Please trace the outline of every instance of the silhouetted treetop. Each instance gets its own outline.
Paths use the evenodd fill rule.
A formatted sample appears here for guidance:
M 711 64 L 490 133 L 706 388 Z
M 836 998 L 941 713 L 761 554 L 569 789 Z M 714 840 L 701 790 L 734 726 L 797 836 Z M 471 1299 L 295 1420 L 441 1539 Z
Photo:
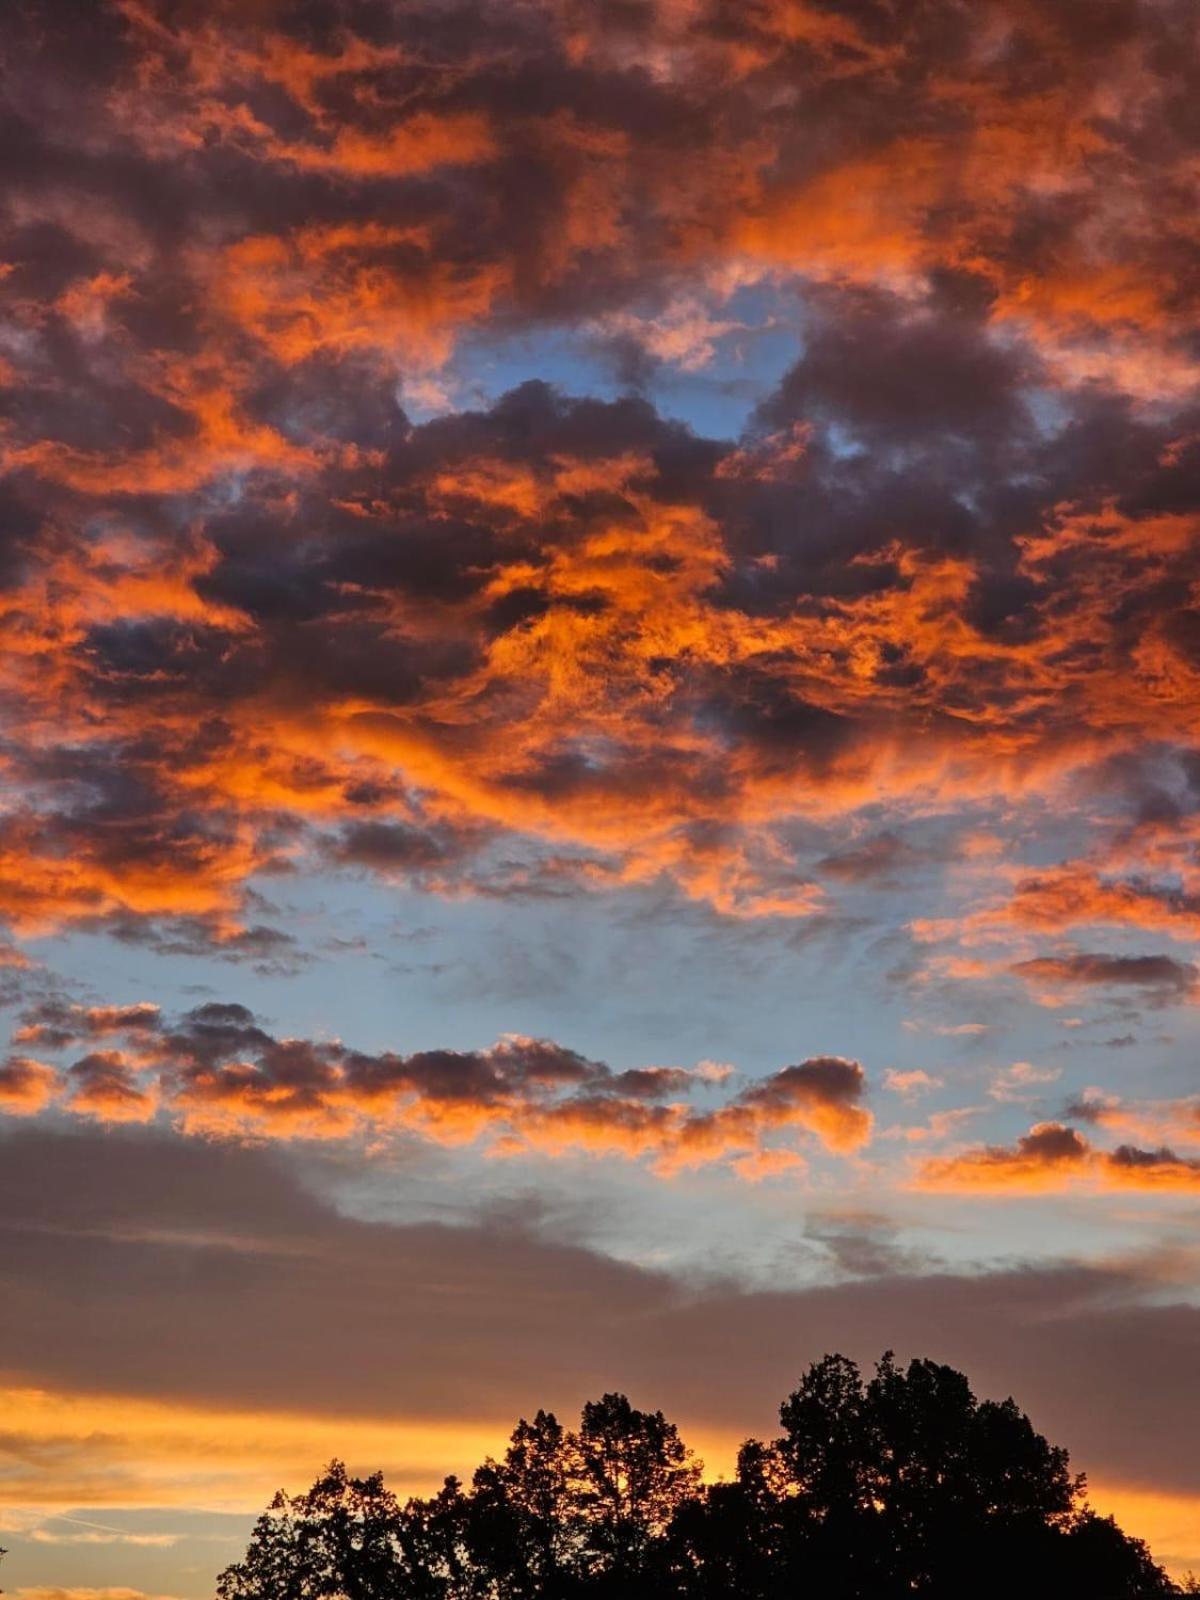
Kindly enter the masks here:
M 608 1394 L 584 1407 L 578 1429 L 567 1429 L 548 1411 L 518 1423 L 502 1460 L 485 1460 L 467 1489 L 450 1477 L 436 1496 L 399 1503 L 377 1475 L 355 1479 L 336 1461 L 304 1496 L 277 1495 L 255 1529 L 246 1557 L 218 1579 L 218 1600 L 641 1600 L 910 1600 L 1040 1600 L 1145 1600 L 1179 1593 L 1143 1545 L 1087 1507 L 1084 1480 L 1071 1475 L 1066 1451 L 1049 1444 L 1012 1400 L 979 1402 L 962 1373 L 925 1359 L 900 1367 L 889 1352 L 866 1382 L 854 1362 L 834 1354 L 813 1365 L 781 1407 L 778 1438 L 744 1443 L 733 1480 L 704 1484 L 700 1465 L 661 1412 L 639 1412 L 624 1395 Z

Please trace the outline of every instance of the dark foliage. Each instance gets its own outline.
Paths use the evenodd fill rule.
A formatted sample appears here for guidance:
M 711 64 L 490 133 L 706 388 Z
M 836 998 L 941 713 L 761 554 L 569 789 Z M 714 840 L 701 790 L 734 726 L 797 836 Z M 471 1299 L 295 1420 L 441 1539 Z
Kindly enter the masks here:
M 305 1496 L 278 1495 L 256 1528 L 247 1556 L 218 1579 L 218 1600 L 640 1600 L 900 1600 L 901 1596 L 943 1600 L 1088 1596 L 1090 1600 L 1142 1600 L 1179 1593 L 1140 1542 L 1091 1510 L 1064 1451 L 1047 1443 L 1013 1402 L 976 1401 L 963 1374 L 927 1360 L 899 1367 L 889 1353 L 868 1382 L 844 1356 L 829 1356 L 813 1366 L 780 1410 L 781 1433 L 773 1442 L 746 1441 L 732 1481 L 703 1485 L 700 1467 L 663 1414 L 639 1412 L 620 1394 L 585 1406 L 578 1430 L 567 1430 L 546 1411 L 518 1424 L 503 1460 L 483 1463 L 468 1490 L 451 1477 L 437 1496 L 400 1505 L 378 1476 L 355 1479 L 336 1461 Z

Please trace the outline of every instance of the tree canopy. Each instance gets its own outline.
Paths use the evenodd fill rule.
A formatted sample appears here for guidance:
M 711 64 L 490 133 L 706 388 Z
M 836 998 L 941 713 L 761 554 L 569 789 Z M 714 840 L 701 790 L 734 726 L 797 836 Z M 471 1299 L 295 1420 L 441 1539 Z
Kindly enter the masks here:
M 545 1410 L 518 1423 L 502 1461 L 485 1460 L 467 1487 L 451 1476 L 435 1496 L 399 1502 L 378 1474 L 357 1479 L 335 1460 L 305 1495 L 278 1494 L 257 1524 L 247 1554 L 218 1578 L 218 1600 L 642 1600 L 911 1600 L 1001 1600 L 1085 1596 L 1090 1600 L 1146 1600 L 1180 1593 L 1140 1542 L 1088 1507 L 1083 1477 L 1071 1475 L 1066 1451 L 1047 1443 L 1013 1401 L 978 1401 L 962 1373 L 925 1359 L 901 1366 L 887 1353 L 868 1380 L 848 1358 L 834 1354 L 813 1365 L 781 1407 L 778 1438 L 744 1443 L 733 1479 L 705 1484 L 701 1466 L 662 1413 L 638 1411 L 623 1394 L 608 1394 L 584 1407 L 578 1429 L 567 1429 Z

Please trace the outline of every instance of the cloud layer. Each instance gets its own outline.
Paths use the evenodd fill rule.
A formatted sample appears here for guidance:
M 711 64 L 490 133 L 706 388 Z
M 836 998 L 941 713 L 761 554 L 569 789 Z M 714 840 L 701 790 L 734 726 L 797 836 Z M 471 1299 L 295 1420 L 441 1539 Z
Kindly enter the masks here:
M 704 1064 L 693 1070 L 655 1065 L 618 1071 L 549 1040 L 510 1035 L 485 1050 L 367 1054 L 338 1042 L 275 1037 L 241 1004 L 209 1001 L 172 1020 L 148 1002 L 118 1008 L 46 1000 L 28 1010 L 14 1037 L 23 1046 L 45 1046 L 68 1054 L 81 1043 L 91 1046 L 61 1069 L 22 1054 L 0 1065 L 0 1112 L 23 1118 L 59 1106 L 75 1116 L 106 1124 L 147 1123 L 162 1113 L 183 1133 L 241 1140 L 376 1140 L 401 1133 L 444 1145 L 479 1144 L 492 1153 L 596 1154 L 646 1159 L 662 1173 L 719 1162 L 750 1178 L 804 1164 L 794 1141 L 807 1139 L 846 1157 L 870 1139 L 873 1118 L 863 1104 L 867 1078 L 859 1063 L 837 1056 L 809 1058 L 730 1093 L 720 1089 L 731 1069 Z M 707 1108 L 689 1105 L 689 1099 L 706 1090 L 721 1099 Z
M 786 832 L 794 819 L 835 827 L 881 799 L 903 813 L 1064 794 L 1086 769 L 1125 812 L 1092 829 L 1060 895 L 1052 872 L 1017 884 L 1007 920 L 1048 931 L 1087 919 L 1194 936 L 1196 885 L 1177 857 L 1193 836 L 1195 513 L 1200 442 L 1190 249 L 1195 15 L 1185 3 L 983 7 L 647 6 L 615 12 L 555 3 L 484 8 L 467 29 L 445 7 L 267 6 L 251 18 L 124 0 L 82 17 L 64 2 L 19 26 L 6 107 L 12 180 L 5 210 L 7 540 L 3 564 L 7 803 L 0 831 L 4 915 L 18 934 L 78 921 L 175 950 L 199 942 L 246 961 L 281 959 L 287 940 L 248 919 L 248 880 L 297 865 L 380 874 L 451 895 L 667 882 L 728 917 L 811 917 L 848 877 L 836 850 L 805 859 Z M 698 318 L 718 340 L 728 296 L 766 286 L 782 298 L 803 350 L 738 442 L 700 439 L 641 400 L 565 399 L 533 381 L 500 400 L 412 425 L 395 394 L 444 380 L 460 344 L 561 330 L 602 343 L 613 320 L 653 359 L 704 364 L 680 330 Z M 1130 761 L 1175 750 L 1168 804 L 1132 799 Z
M 841 1286 L 768 1292 L 726 1283 L 699 1285 L 550 1240 L 499 1217 L 461 1226 L 370 1223 L 349 1218 L 307 1191 L 270 1153 L 132 1135 L 51 1134 L 25 1129 L 4 1142 L 5 1289 L 0 1324 L 6 1370 L 16 1384 L 102 1396 L 148 1397 L 190 1407 L 294 1413 L 299 1394 L 311 1415 L 340 1418 L 348 1430 L 381 1417 L 498 1428 L 538 1402 L 567 1410 L 601 1384 L 628 1386 L 707 1436 L 734 1442 L 747 1427 L 770 1428 L 771 1409 L 810 1358 L 833 1347 L 868 1360 L 884 1340 L 964 1366 L 982 1393 L 1018 1393 L 1041 1426 L 1070 1445 L 1082 1465 L 1111 1483 L 1199 1494 L 1194 1451 L 1196 1312 L 1129 1268 L 1049 1266 L 989 1274 L 875 1271 Z M 68 1308 L 85 1288 L 116 1275 L 130 1287 L 124 1296 L 97 1299 L 86 1348 L 73 1336 Z M 223 1329 L 231 1302 L 239 1306 L 239 1356 L 231 1362 Z M 354 1362 L 328 1362 L 349 1324 L 356 1328 Z M 53 1191 L 36 1181 L 49 1160 L 60 1178 Z

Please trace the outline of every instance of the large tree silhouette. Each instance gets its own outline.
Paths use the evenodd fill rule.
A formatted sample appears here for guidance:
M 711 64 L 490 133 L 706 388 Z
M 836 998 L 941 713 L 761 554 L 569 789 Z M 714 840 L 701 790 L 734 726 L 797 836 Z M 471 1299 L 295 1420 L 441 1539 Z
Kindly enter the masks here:
M 1071 1474 L 1066 1451 L 1048 1444 L 1012 1400 L 978 1402 L 961 1372 L 921 1359 L 902 1369 L 888 1353 L 867 1382 L 853 1362 L 835 1354 L 814 1365 L 780 1408 L 780 1436 L 743 1445 L 733 1481 L 703 1485 L 700 1467 L 663 1414 L 642 1412 L 615 1393 L 585 1407 L 577 1430 L 568 1430 L 544 1410 L 518 1423 L 503 1459 L 482 1464 L 467 1490 L 451 1477 L 438 1495 L 400 1505 L 378 1475 L 358 1480 L 335 1461 L 305 1496 L 278 1495 L 257 1525 L 246 1557 L 218 1579 L 219 1600 L 641 1600 L 898 1600 L 918 1595 L 925 1600 L 1067 1600 L 1146 1600 L 1179 1593 L 1142 1544 L 1087 1507 L 1084 1480 Z

